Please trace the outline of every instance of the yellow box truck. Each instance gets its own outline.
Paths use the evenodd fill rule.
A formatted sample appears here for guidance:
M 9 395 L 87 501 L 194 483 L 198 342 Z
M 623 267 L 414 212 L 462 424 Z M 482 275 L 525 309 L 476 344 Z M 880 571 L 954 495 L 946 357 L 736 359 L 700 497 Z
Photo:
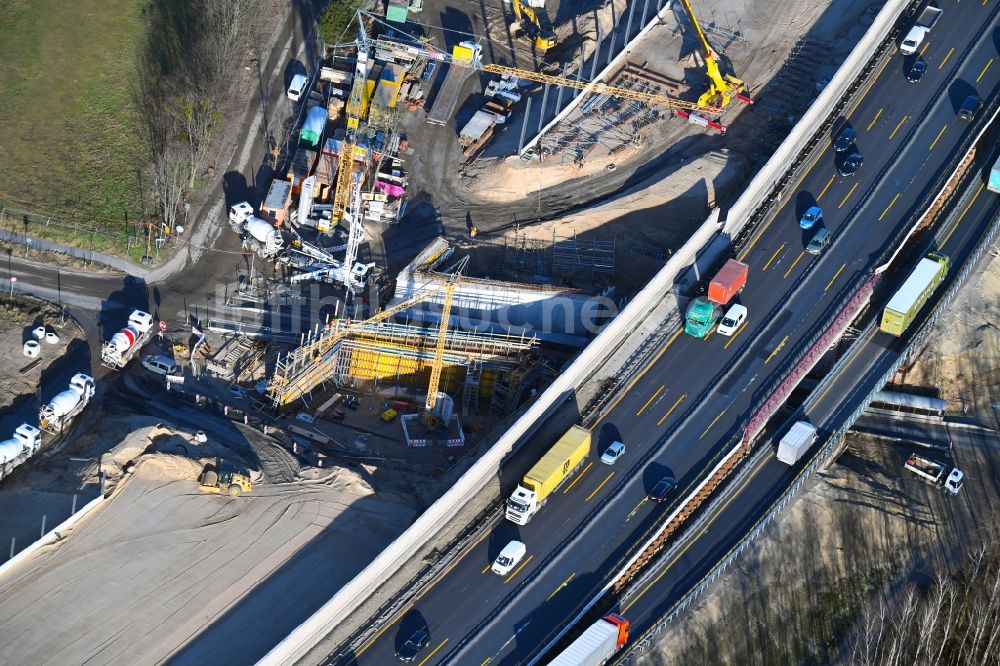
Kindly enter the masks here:
M 547 498 L 579 467 L 590 452 L 591 434 L 589 430 L 579 426 L 572 426 L 556 443 L 526 474 L 507 502 L 506 518 L 519 525 L 527 524 L 532 516 L 543 506 Z
M 900 288 L 892 297 L 883 312 L 879 329 L 892 335 L 899 336 L 907 329 L 928 299 L 947 275 L 950 261 L 947 256 L 936 252 L 931 252 L 921 260 Z

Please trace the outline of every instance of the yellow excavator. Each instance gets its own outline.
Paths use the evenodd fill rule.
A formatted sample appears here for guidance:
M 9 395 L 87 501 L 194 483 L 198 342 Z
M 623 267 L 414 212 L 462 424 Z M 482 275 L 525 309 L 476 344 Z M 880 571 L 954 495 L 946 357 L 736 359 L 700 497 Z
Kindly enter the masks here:
M 242 494 L 251 492 L 252 486 L 248 471 L 238 469 L 234 466 L 220 459 L 214 464 L 207 464 L 199 478 L 199 490 L 208 493 L 225 494 L 236 497 Z
M 694 27 L 701 51 L 706 64 L 707 75 L 709 80 L 709 89 L 699 97 L 698 107 L 720 109 L 726 107 L 735 98 L 747 103 L 753 103 L 753 99 L 748 95 L 745 83 L 741 80 L 731 75 L 725 75 L 721 73 L 718 57 L 711 48 L 693 10 L 690 0 L 682 0 L 682 4 Z
M 557 46 L 557 36 L 549 24 L 543 24 L 536 11 L 519 0 L 511 0 L 514 14 L 527 35 L 533 39 L 536 47 L 541 50 L 547 50 Z

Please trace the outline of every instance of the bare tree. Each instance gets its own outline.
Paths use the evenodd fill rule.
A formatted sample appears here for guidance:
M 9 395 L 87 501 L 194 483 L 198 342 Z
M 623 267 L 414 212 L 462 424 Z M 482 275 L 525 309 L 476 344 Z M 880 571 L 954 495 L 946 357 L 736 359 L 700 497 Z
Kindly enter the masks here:
M 154 155 L 152 172 L 153 176 L 153 196 L 162 221 L 168 232 L 173 230 L 181 207 L 187 195 L 189 175 L 188 162 L 175 143 L 170 143 Z

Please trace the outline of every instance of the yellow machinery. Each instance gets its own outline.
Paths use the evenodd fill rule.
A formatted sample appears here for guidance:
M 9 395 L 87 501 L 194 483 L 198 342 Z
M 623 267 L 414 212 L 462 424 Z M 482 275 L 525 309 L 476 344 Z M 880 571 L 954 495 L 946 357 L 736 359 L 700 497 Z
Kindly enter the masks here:
M 443 363 L 443 357 L 446 344 L 446 338 L 455 289 L 460 279 L 460 275 L 456 273 L 449 279 L 445 289 L 434 356 L 431 368 L 430 378 L 422 421 L 426 427 L 433 428 L 440 425 L 440 419 L 435 410 L 437 402 Z
M 215 465 L 207 465 L 199 478 L 199 490 L 208 493 L 226 494 L 234 497 L 242 494 L 251 492 L 252 488 L 251 480 L 247 472 L 243 470 L 239 470 L 230 464 L 223 462 L 220 458 Z
M 557 46 L 557 36 L 549 25 L 543 25 L 536 11 L 527 5 L 522 4 L 521 0 L 512 0 L 512 5 L 515 16 L 525 31 L 534 41 L 535 46 L 543 51 Z
M 709 89 L 699 97 L 698 106 L 702 108 L 724 108 L 731 102 L 734 97 L 748 103 L 753 101 L 746 93 L 746 87 L 743 81 L 731 75 L 722 75 L 720 68 L 717 55 L 713 52 L 693 10 L 690 0 L 681 0 L 694 28 L 706 64 L 707 74 L 709 81 Z

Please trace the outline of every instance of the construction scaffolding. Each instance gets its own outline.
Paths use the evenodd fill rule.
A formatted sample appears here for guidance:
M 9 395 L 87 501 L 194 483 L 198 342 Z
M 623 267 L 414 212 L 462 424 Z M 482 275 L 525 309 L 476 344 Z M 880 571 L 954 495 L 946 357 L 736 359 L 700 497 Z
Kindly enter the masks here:
M 301 398 L 307 405 L 317 387 L 326 388 L 328 384 L 339 387 L 356 387 L 359 382 L 370 382 L 376 389 L 383 381 L 420 390 L 427 387 L 437 343 L 437 329 L 385 322 L 353 324 L 347 336 L 341 333 L 344 323 L 338 321 L 329 327 L 316 331 L 296 349 L 278 361 L 271 389 L 275 407 L 289 404 Z M 463 392 L 463 409 L 466 403 L 466 379 L 470 365 L 476 367 L 477 405 L 479 397 L 492 400 L 495 385 L 506 374 L 520 365 L 538 341 L 533 337 L 474 333 L 449 329 L 446 339 L 440 388 L 444 392 Z
M 496 274 L 511 273 L 516 276 L 527 275 L 538 275 L 545 276 L 549 274 L 546 246 L 544 242 L 538 239 L 529 239 L 523 234 L 515 232 L 504 236 L 504 248 L 498 259 L 496 269 Z
M 575 234 L 571 237 L 558 237 L 554 230 L 552 248 L 552 264 L 554 272 L 561 272 L 571 275 L 578 275 L 582 273 L 589 273 L 592 279 L 597 274 L 604 274 L 613 275 L 615 262 L 615 240 L 603 241 L 595 239 L 587 240 L 581 240 Z

